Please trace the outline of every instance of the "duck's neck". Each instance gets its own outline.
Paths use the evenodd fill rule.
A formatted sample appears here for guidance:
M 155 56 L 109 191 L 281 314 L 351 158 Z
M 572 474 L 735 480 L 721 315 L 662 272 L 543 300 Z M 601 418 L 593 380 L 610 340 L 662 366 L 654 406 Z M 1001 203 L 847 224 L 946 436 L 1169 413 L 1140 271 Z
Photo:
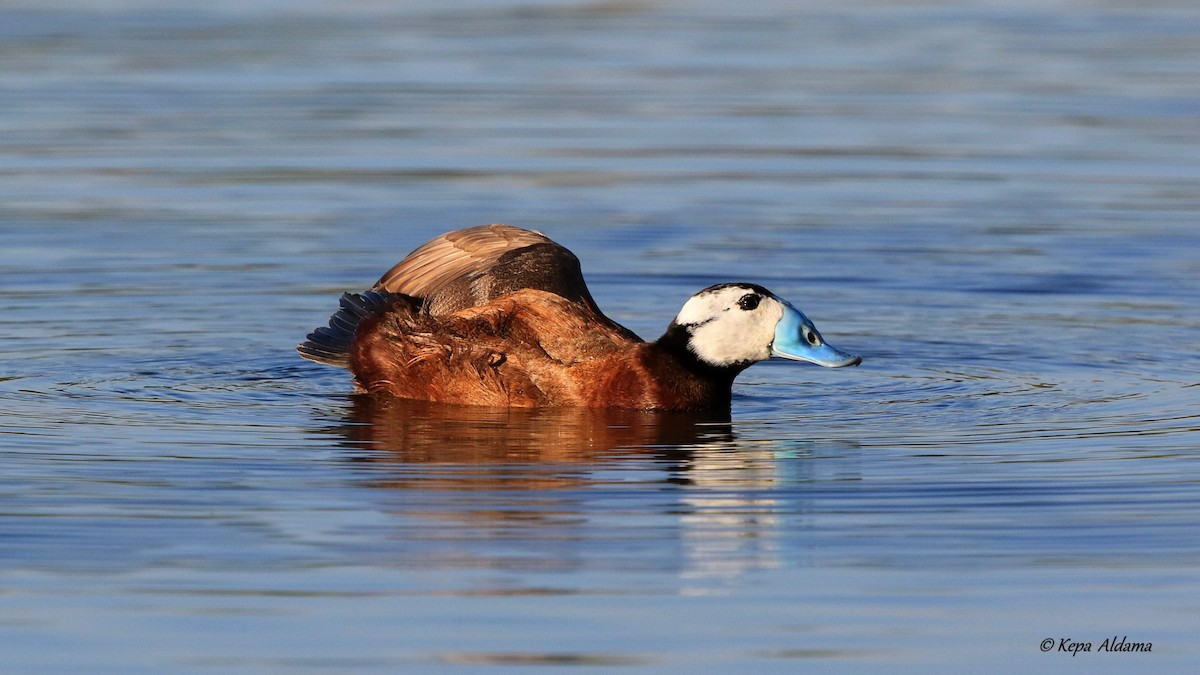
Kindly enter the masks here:
M 732 384 L 736 376 L 749 365 L 717 366 L 701 361 L 689 347 L 690 335 L 689 330 L 673 322 L 660 338 L 647 346 L 653 356 L 650 360 L 651 368 L 655 370 L 656 379 L 668 389 L 662 393 L 675 399 L 673 407 L 696 410 L 728 409 L 730 405 Z

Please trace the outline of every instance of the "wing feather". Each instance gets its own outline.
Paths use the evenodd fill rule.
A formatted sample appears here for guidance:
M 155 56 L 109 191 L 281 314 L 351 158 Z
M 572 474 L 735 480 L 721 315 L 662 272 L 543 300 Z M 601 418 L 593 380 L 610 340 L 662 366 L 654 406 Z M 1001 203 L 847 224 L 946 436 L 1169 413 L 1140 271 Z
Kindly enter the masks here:
M 403 294 L 420 298 L 427 298 L 456 283 L 467 283 L 491 270 L 505 253 L 536 244 L 558 245 L 541 233 L 501 224 L 494 224 L 453 231 L 437 237 L 416 249 L 384 274 L 371 290 Z

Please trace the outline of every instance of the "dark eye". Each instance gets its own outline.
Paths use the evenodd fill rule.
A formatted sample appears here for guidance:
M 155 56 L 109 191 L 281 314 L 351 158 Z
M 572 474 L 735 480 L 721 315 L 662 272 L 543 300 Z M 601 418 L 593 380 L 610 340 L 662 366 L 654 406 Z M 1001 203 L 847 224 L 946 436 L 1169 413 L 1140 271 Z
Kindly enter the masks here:
M 743 296 L 739 299 L 738 304 L 741 309 L 748 311 L 756 309 L 759 305 L 761 298 L 759 295 L 751 293 Z
M 821 345 L 821 339 L 815 331 L 806 328 L 803 332 L 803 337 L 810 345 L 815 347 Z

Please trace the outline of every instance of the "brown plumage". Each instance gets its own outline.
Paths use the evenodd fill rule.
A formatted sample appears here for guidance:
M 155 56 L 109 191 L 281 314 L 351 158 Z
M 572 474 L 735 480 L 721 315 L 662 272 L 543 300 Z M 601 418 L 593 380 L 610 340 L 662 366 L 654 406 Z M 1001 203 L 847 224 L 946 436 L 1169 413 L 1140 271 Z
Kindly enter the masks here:
M 576 256 L 541 234 L 505 225 L 489 225 L 450 232 L 421 246 L 382 276 L 369 292 L 343 295 L 342 309 L 331 318 L 329 327 L 316 329 L 297 349 L 303 357 L 349 368 L 360 391 L 439 402 L 506 407 L 576 406 L 676 410 L 728 410 L 734 376 L 757 359 L 715 364 L 697 356 L 689 327 L 673 322 L 664 337 L 649 344 L 602 314 L 587 289 Z M 749 293 L 771 294 L 760 287 L 745 285 Z

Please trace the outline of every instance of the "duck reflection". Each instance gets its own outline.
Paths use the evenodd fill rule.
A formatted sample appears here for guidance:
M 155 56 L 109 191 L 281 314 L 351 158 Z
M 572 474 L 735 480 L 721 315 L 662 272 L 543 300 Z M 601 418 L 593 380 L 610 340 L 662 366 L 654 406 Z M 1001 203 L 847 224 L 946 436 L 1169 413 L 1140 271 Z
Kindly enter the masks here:
M 356 459 L 381 462 L 489 465 L 531 463 L 585 463 L 629 457 L 646 457 L 684 461 L 687 447 L 728 447 L 734 440 L 729 414 L 671 413 L 597 409 L 524 409 L 450 405 L 386 397 L 353 396 L 346 424 L 339 429 L 347 447 L 358 450 Z M 510 482 L 509 487 L 523 487 Z
M 389 490 L 384 509 L 402 519 L 409 534 L 436 530 L 439 564 L 580 568 L 595 563 L 597 550 L 610 557 L 622 550 L 641 550 L 637 563 L 675 568 L 686 587 L 708 588 L 713 580 L 779 564 L 780 482 L 795 482 L 797 467 L 806 466 L 803 444 L 737 439 L 729 416 L 591 409 L 498 409 L 447 405 L 382 397 L 354 396 L 345 419 L 334 430 L 351 461 L 371 465 L 365 484 Z M 516 563 L 509 545 L 523 541 Z M 791 502 L 787 510 L 807 508 Z

